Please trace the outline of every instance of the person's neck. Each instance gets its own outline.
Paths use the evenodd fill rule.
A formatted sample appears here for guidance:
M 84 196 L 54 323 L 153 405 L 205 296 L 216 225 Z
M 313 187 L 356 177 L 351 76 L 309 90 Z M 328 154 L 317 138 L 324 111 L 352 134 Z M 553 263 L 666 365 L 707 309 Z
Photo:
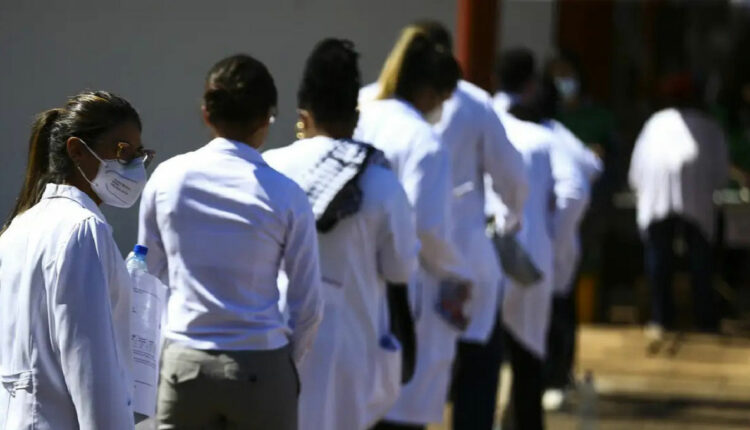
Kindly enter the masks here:
M 307 138 L 312 138 L 321 136 L 336 140 L 351 140 L 353 136 L 353 130 L 346 130 L 342 129 L 340 130 L 329 130 L 331 131 L 323 130 L 319 130 L 314 133 L 307 136 Z
M 263 143 L 262 138 L 256 133 L 254 133 L 249 136 L 245 136 L 235 133 L 224 133 L 216 132 L 214 137 L 222 138 L 245 144 L 255 149 L 257 149 L 261 147 Z

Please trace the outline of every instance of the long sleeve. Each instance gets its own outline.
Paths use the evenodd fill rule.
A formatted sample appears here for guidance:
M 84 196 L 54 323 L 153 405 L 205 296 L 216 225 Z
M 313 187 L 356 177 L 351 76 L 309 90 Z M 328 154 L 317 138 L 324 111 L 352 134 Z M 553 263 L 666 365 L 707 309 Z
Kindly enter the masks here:
M 440 277 L 472 281 L 467 265 L 459 253 L 451 237 L 451 204 L 452 192 L 451 171 L 449 154 L 441 146 L 435 135 L 431 133 L 420 137 L 404 163 L 402 175 L 402 184 L 415 210 L 417 232 L 421 245 L 420 258 L 425 267 Z
M 158 177 L 155 173 L 147 184 L 142 194 L 139 213 L 138 243 L 145 246 L 149 249 L 146 259 L 149 272 L 161 280 L 165 285 L 169 285 L 169 280 L 168 265 L 163 243 L 157 220 L 157 212 L 156 199 L 157 193 L 155 184 Z
M 106 252 L 98 241 L 105 240 L 110 233 L 105 225 L 93 219 L 87 219 L 75 228 L 66 246 L 58 258 L 58 274 L 54 290 L 49 293 L 49 309 L 53 326 L 53 338 L 59 351 L 60 363 L 67 388 L 76 411 L 80 429 L 133 429 L 133 414 L 131 405 L 129 381 L 123 355 L 131 351 L 118 351 L 109 287 L 102 254 Z
M 305 354 L 312 344 L 316 334 L 318 326 L 322 319 L 322 300 L 320 295 L 321 277 L 319 261 L 317 235 L 313 214 L 305 197 L 304 204 L 300 209 L 290 214 L 289 226 L 283 253 L 284 265 L 288 280 L 286 301 L 289 314 L 289 325 L 292 331 L 291 340 L 295 362 L 300 365 Z M 302 199 L 305 196 L 300 193 Z
M 502 123 L 489 101 L 484 112 L 485 119 L 483 123 L 482 154 L 483 170 L 492 181 L 484 181 L 491 185 L 493 191 L 502 201 L 505 208 L 503 224 L 507 232 L 518 229 L 523 215 L 524 204 L 528 194 L 528 180 L 525 170 L 522 156 L 516 148 L 510 143 Z
M 604 166 L 601 158 L 589 148 L 571 131 L 563 124 L 555 120 L 551 120 L 551 125 L 556 135 L 560 138 L 583 172 L 587 180 L 591 183 L 597 179 L 604 172 Z
M 550 162 L 554 187 L 555 210 L 553 216 L 553 247 L 556 260 L 565 259 L 574 259 L 578 228 L 588 203 L 589 195 L 588 179 L 577 160 L 563 147 L 561 142 L 554 141 L 550 149 Z M 570 261 L 562 267 L 555 265 L 565 273 L 554 273 L 554 287 L 556 291 L 564 291 L 572 275 L 576 261 Z
M 378 231 L 377 255 L 380 273 L 387 282 L 395 284 L 406 284 L 416 269 L 419 251 L 419 243 L 414 222 L 413 212 L 405 193 L 395 177 L 389 172 L 393 182 L 392 188 L 394 192 L 386 202 L 383 219 Z M 389 184 L 381 184 L 385 187 Z

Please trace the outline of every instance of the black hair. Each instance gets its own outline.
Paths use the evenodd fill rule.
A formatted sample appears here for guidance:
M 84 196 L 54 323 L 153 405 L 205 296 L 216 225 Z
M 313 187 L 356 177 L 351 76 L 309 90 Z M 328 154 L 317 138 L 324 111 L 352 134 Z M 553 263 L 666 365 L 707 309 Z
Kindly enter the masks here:
M 70 137 L 78 137 L 93 147 L 97 147 L 97 138 L 115 127 L 124 123 L 131 122 L 142 128 L 140 117 L 133 107 L 124 99 L 106 91 L 90 91 L 81 93 L 69 99 L 65 107 L 52 109 L 39 114 L 34 121 L 29 142 L 28 160 L 24 182 L 14 207 L 9 216 L 3 229 L 7 228 L 11 220 L 38 202 L 47 184 L 65 182 L 73 172 L 75 166 L 67 151 L 67 142 Z
M 543 119 L 551 119 L 555 117 L 559 108 L 560 98 L 559 92 L 556 87 L 554 81 L 551 77 L 546 76 L 541 80 L 541 84 L 539 90 L 536 95 L 534 103 L 536 104 L 540 115 Z
M 256 127 L 268 117 L 277 106 L 277 90 L 272 77 L 263 63 L 247 55 L 240 54 L 225 58 L 214 65 L 209 72 L 206 79 L 206 86 L 203 99 L 209 122 L 216 125 L 221 124 L 243 127 L 247 126 Z
M 450 31 L 440 22 L 432 20 L 421 20 L 414 22 L 414 25 L 424 30 L 428 38 L 429 38 L 435 43 L 444 46 L 448 51 L 452 51 L 452 37 Z
M 528 48 L 514 48 L 504 52 L 500 55 L 496 69 L 496 75 L 501 90 L 510 93 L 516 93 L 521 92 L 526 85 L 535 78 L 536 72 L 536 64 L 533 53 Z
M 460 68 L 452 53 L 448 47 L 432 40 L 422 28 L 413 25 L 408 27 L 404 30 L 385 63 L 379 79 L 380 89 L 379 99 L 389 98 L 395 95 L 410 101 L 417 92 L 427 88 L 440 92 L 450 92 L 455 89 L 461 75 Z
M 317 44 L 308 58 L 305 67 L 301 83 L 297 93 L 298 107 L 310 111 L 316 122 L 324 126 L 336 123 L 355 124 L 358 116 L 357 107 L 359 90 L 361 86 L 361 79 L 358 64 L 358 54 L 354 49 L 353 43 L 347 40 L 330 38 L 322 41 Z

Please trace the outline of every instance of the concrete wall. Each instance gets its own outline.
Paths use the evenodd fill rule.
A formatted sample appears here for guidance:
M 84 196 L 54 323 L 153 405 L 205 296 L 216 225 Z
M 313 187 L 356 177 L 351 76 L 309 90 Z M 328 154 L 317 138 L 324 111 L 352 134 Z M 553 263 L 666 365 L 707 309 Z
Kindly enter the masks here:
M 543 60 L 554 53 L 556 36 L 556 16 L 557 0 L 500 0 L 500 28 L 497 45 L 502 49 L 517 47 L 525 47 L 530 49 L 535 53 L 541 64 L 543 64 Z
M 365 81 L 374 79 L 400 28 L 419 17 L 437 19 L 454 29 L 456 4 L 453 0 L 389 0 L 367 1 L 336 0 L 208 1 L 198 0 L 131 0 L 120 2 L 85 0 L 66 2 L 30 0 L 3 0 L 0 4 L 0 122 L 2 159 L 0 173 L 0 217 L 8 213 L 20 187 L 25 164 L 30 123 L 37 112 L 62 105 L 67 97 L 83 89 L 106 89 L 124 96 L 140 111 L 144 124 L 143 143 L 159 152 L 159 160 L 200 147 L 210 138 L 200 119 L 199 110 L 203 79 L 210 66 L 220 58 L 238 52 L 250 53 L 266 63 L 275 78 L 280 95 L 279 115 L 270 135 L 269 146 L 290 144 L 294 135 L 296 89 L 305 58 L 318 40 L 328 36 L 346 37 L 354 41 L 361 55 L 361 67 Z M 124 252 L 136 241 L 137 207 L 129 210 L 104 209 L 115 230 L 115 237 Z

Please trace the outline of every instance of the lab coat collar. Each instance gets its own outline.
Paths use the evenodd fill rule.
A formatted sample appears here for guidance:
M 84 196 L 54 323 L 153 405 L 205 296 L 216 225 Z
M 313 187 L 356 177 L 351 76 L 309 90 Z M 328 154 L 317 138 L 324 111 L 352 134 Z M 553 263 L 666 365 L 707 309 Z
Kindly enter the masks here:
M 313 137 L 301 139 L 294 142 L 292 145 L 328 145 L 336 140 L 332 138 L 327 136 L 322 135 L 318 135 Z
M 217 137 L 212 140 L 204 147 L 205 149 L 229 153 L 253 163 L 266 164 L 260 153 L 249 145 L 245 143 L 221 137 Z
M 506 112 L 511 108 L 512 104 L 519 100 L 517 95 L 501 91 L 495 94 L 493 98 L 494 104 L 496 108 L 501 111 Z
M 394 98 L 389 100 L 395 105 L 399 107 L 402 111 L 415 117 L 423 121 L 425 121 L 424 117 L 420 111 L 415 108 L 412 104 L 405 100 L 400 98 Z
M 47 184 L 44 192 L 42 196 L 42 200 L 46 199 L 61 198 L 66 198 L 76 202 L 93 213 L 98 220 L 109 226 L 109 224 L 97 204 L 85 193 L 78 188 L 67 184 Z

